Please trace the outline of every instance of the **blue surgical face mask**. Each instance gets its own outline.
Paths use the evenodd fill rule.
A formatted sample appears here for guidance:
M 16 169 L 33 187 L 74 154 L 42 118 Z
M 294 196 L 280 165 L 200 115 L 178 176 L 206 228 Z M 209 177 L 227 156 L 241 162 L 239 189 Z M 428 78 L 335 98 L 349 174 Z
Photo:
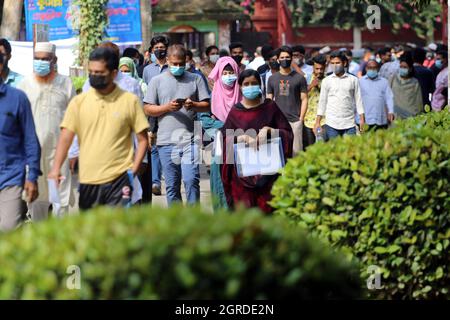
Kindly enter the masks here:
M 169 69 L 172 75 L 175 76 L 182 76 L 184 74 L 185 70 L 185 66 L 169 66 Z
M 156 55 L 153 53 L 151 53 L 151 62 L 154 63 L 157 61 Z
M 35 73 L 40 76 L 47 76 L 51 71 L 51 64 L 49 61 L 39 60 L 34 60 L 33 63 L 33 68 Z
M 371 79 L 375 79 L 378 75 L 378 71 L 376 70 L 367 70 L 367 73 L 366 73 L 369 78 Z
M 237 80 L 237 76 L 233 74 L 231 75 L 222 75 L 222 77 L 221 78 L 223 83 L 228 86 L 232 87 L 236 81 Z
M 435 65 L 438 69 L 442 69 L 443 65 L 443 64 L 441 59 L 437 59 L 436 61 L 435 59 Z
M 262 95 L 262 93 L 261 89 L 258 85 L 254 85 L 252 86 L 247 86 L 242 88 L 242 92 L 244 97 L 250 100 L 253 100 Z
M 382 59 L 378 57 L 375 59 L 378 64 L 381 64 L 382 63 Z
M 402 77 L 407 77 L 409 74 L 409 69 L 407 68 L 400 68 L 399 71 L 399 75 Z

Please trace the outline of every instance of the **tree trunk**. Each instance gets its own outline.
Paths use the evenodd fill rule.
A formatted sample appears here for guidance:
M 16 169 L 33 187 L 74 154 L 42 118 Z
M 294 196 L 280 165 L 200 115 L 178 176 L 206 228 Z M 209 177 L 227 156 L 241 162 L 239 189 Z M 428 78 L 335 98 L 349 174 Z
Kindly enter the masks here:
M 142 47 L 145 51 L 150 45 L 150 43 L 152 36 L 152 10 L 151 1 L 149 0 L 140 0 L 141 16 L 141 22 L 142 38 L 143 44 L 142 42 Z
M 353 29 L 353 48 L 354 50 L 358 50 L 361 49 L 362 45 L 362 31 L 360 27 L 355 26 Z
M 13 41 L 18 40 L 20 32 L 22 13 L 24 1 L 22 0 L 4 0 L 2 21 L 0 29 L 0 36 L 8 39 Z

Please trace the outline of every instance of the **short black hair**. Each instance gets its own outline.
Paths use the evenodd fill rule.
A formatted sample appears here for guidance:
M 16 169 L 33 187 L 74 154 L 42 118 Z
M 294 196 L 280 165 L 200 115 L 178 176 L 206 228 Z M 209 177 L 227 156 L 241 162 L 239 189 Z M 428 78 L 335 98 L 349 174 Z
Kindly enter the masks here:
M 419 47 L 419 48 L 414 49 L 412 53 L 413 61 L 416 63 L 423 64 L 426 58 L 426 50 L 423 50 L 425 49 Z
M 269 45 L 263 45 L 261 49 L 261 54 L 265 61 L 267 61 L 269 60 L 271 56 L 271 52 L 273 51 L 273 47 Z
M 158 36 L 153 37 L 150 43 L 150 46 L 149 51 L 151 51 L 156 44 L 161 43 L 163 43 L 167 48 L 169 45 L 169 40 L 166 36 L 160 35 Z
M 123 52 L 122 56 L 125 57 L 134 58 L 139 55 L 140 55 L 139 51 L 135 48 L 131 47 L 127 47 Z
M 304 46 L 300 45 L 297 45 L 292 47 L 292 52 L 299 52 L 304 55 L 305 55 L 306 52 Z
M 238 83 L 241 87 L 245 78 L 247 78 L 253 76 L 257 79 L 259 86 L 262 84 L 260 74 L 256 71 L 252 69 L 245 69 L 239 76 Z
M 322 65 L 326 65 L 327 61 L 326 56 L 322 54 L 315 56 L 312 60 L 312 62 L 318 64 Z
M 89 57 L 89 61 L 104 61 L 106 64 L 108 70 L 111 71 L 118 70 L 119 66 L 119 58 L 113 49 L 101 47 L 98 47 L 92 51 Z
M 188 58 L 192 60 L 193 58 L 193 52 L 190 50 L 186 50 L 186 57 L 190 57 Z
M 1 38 L 0 41 L 0 46 L 3 46 L 5 49 L 7 55 L 11 54 L 12 50 L 12 49 L 11 45 L 7 39 L 3 38 Z
M 448 60 L 448 51 L 440 50 L 442 51 L 438 51 L 437 54 L 438 55 L 442 55 L 444 59 Z
M 238 48 L 243 48 L 243 44 L 240 42 L 232 42 L 233 43 L 230 43 L 229 47 L 230 53 L 233 49 Z
M 229 52 L 225 49 L 221 49 L 219 52 L 219 57 L 222 57 L 229 56 Z
M 378 50 L 378 54 L 381 56 L 382 55 L 386 55 L 386 54 L 391 52 L 391 48 L 389 47 L 385 47 L 383 48 L 382 48 Z
M 279 48 L 276 49 L 272 50 L 269 55 L 269 59 L 268 60 L 273 57 L 276 56 L 278 59 L 280 52 Z
M 348 50 L 343 51 L 346 56 L 349 57 L 353 57 L 353 53 L 352 50 L 346 49 Z
M 344 62 L 348 62 L 348 60 L 344 52 L 336 50 L 332 52 L 331 52 L 330 56 L 330 60 L 334 58 L 338 58 L 339 59 L 344 63 Z
M 292 47 L 286 46 L 281 46 L 278 50 L 278 58 L 279 56 L 282 52 L 286 52 L 287 53 L 292 57 L 293 53 L 292 49 L 290 48 Z
M 213 45 L 209 46 L 208 46 L 205 51 L 206 56 L 210 56 L 208 55 L 210 54 L 212 50 L 216 49 L 218 52 L 219 48 L 217 46 Z

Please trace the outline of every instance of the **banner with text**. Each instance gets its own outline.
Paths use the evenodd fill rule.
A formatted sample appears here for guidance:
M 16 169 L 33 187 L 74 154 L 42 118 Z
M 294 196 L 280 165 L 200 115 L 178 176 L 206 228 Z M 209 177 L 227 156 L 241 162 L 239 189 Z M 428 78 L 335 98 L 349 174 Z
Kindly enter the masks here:
M 25 6 L 26 28 L 26 41 L 32 41 L 33 37 L 33 24 L 49 24 L 49 41 L 67 39 L 77 35 L 79 26 L 79 10 L 78 6 L 74 5 L 73 0 L 25 0 Z M 110 0 L 106 6 L 109 22 L 105 34 L 105 40 L 123 43 L 135 43 L 137 44 L 142 42 L 140 7 L 140 0 Z

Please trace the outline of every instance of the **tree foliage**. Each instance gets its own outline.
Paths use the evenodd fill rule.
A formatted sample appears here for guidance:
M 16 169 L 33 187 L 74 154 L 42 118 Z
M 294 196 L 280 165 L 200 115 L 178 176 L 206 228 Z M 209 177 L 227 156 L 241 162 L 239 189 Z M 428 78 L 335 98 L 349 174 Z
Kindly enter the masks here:
M 79 26 L 79 63 L 82 67 L 86 64 L 90 53 L 102 40 L 108 21 L 107 13 L 105 7 L 109 0 L 77 0 L 73 3 L 79 8 L 80 17 Z
M 294 27 L 301 27 L 313 24 L 331 23 L 335 28 L 343 30 L 348 30 L 355 26 L 364 27 L 366 24 L 366 20 L 373 12 L 367 12 L 368 6 L 377 5 L 381 8 L 381 23 L 391 25 L 393 32 L 397 32 L 403 29 L 413 29 L 418 37 L 425 39 L 431 39 L 436 26 L 440 21 L 440 17 L 442 10 L 442 5 L 441 0 L 434 0 L 386 1 L 361 0 L 353 1 L 316 0 L 287 0 L 288 6 L 292 14 L 292 19 Z

